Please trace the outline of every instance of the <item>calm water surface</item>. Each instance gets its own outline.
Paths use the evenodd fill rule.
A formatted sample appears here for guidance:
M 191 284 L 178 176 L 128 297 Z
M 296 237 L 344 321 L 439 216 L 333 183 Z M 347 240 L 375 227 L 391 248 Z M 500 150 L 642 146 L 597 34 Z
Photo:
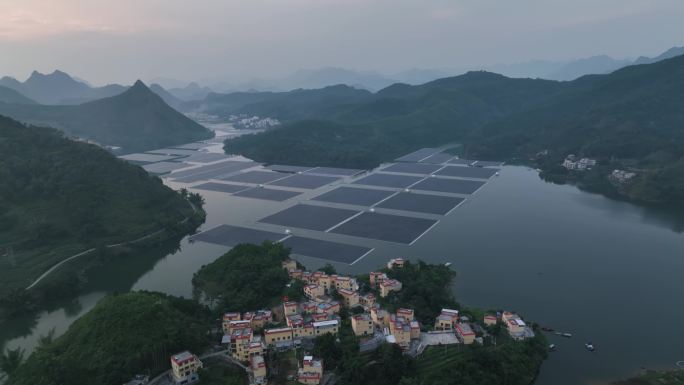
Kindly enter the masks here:
M 385 264 L 389 258 L 400 256 L 437 263 L 450 262 L 459 275 L 454 289 L 459 301 L 467 305 L 519 311 L 526 319 L 574 334 L 570 339 L 548 336 L 559 347 L 544 364 L 537 385 L 599 384 L 634 374 L 641 368 L 673 368 L 676 361 L 684 359 L 684 306 L 684 237 L 680 232 L 682 224 L 668 218 L 667 214 L 657 214 L 629 204 L 582 192 L 571 186 L 559 186 L 540 181 L 535 170 L 507 165 L 500 174 L 410 247 L 369 240 L 353 239 L 353 243 L 375 247 L 374 251 L 353 266 L 337 265 L 338 271 L 348 273 L 367 272 Z M 186 238 L 168 248 L 111 260 L 91 274 L 88 288 L 82 296 L 42 313 L 35 319 L 18 320 L 0 330 L 0 345 L 4 340 L 7 347 L 21 346 L 29 350 L 34 347 L 39 336 L 54 328 L 57 334 L 64 332 L 70 323 L 90 309 L 107 292 L 145 289 L 189 297 L 193 294 L 190 281 L 193 273 L 225 252 L 227 247 L 189 242 Z M 297 202 L 268 202 L 232 197 L 222 193 L 201 191 L 206 199 L 207 221 L 201 229 L 208 229 L 223 223 L 281 230 L 277 227 L 255 224 L 256 220 Z M 300 261 L 312 269 L 323 265 L 324 261 L 300 256 Z M 586 341 L 594 342 L 598 351 L 589 354 L 583 347 Z M 298 234 L 320 237 L 318 233 L 294 230 Z M 352 240 L 340 235 L 330 235 L 327 239 Z M 299 201 L 319 193 L 305 194 Z

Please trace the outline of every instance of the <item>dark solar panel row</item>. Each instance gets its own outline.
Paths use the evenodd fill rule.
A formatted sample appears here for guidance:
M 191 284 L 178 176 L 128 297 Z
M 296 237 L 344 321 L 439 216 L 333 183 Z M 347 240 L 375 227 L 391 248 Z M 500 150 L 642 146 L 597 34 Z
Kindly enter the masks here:
M 440 151 L 439 149 L 431 148 L 423 148 L 408 154 L 396 159 L 396 161 L 403 162 L 418 162 L 426 158 L 435 154 L 439 153 Z

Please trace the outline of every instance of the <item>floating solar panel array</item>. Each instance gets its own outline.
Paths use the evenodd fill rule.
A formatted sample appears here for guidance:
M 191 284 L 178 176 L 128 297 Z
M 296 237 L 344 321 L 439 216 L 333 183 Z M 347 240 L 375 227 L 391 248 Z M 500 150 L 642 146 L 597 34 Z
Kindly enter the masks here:
M 173 162 L 161 161 L 163 162 L 150 163 L 143 165 L 142 168 L 151 174 L 155 174 L 159 175 L 168 173 L 174 170 L 188 167 L 188 165 L 183 163 L 177 162 Z
M 186 183 L 190 183 L 202 180 L 215 179 L 221 179 L 221 177 L 243 170 L 260 165 L 258 163 L 238 161 L 231 161 L 226 161 L 214 164 L 181 171 L 170 174 L 169 177 L 178 182 Z
M 309 204 L 299 203 L 258 220 L 262 225 L 282 227 L 282 233 L 228 226 L 219 228 L 197 235 L 194 239 L 229 245 L 242 241 L 257 243 L 263 240 L 280 240 L 296 254 L 338 262 L 352 264 L 371 252 L 371 248 L 322 239 L 329 234 L 411 245 L 438 223 L 441 216 L 447 215 L 465 201 L 467 195 L 473 194 L 485 184 L 487 180 L 498 173 L 502 163 L 461 159 L 433 148 L 424 148 L 397 159 L 396 163 L 313 197 Z M 226 192 L 238 197 L 283 201 L 302 194 L 294 190 L 315 190 L 347 178 L 358 176 L 364 170 L 357 170 L 322 167 L 311 168 L 298 166 L 272 165 L 260 170 L 249 170 L 222 176 L 218 174 L 237 166 L 223 166 L 211 165 L 203 168 L 172 173 L 182 179 L 202 177 L 223 180 L 231 183 L 205 183 L 195 188 Z M 281 237 L 292 232 L 287 229 L 300 229 L 321 234 L 313 238 L 302 235 Z M 268 185 L 253 187 L 254 183 Z
M 179 158 L 179 156 L 175 155 L 150 154 L 145 153 L 133 153 L 135 154 L 130 154 L 119 156 L 119 158 L 130 162 L 141 163 L 152 163 L 157 162 L 166 161 Z

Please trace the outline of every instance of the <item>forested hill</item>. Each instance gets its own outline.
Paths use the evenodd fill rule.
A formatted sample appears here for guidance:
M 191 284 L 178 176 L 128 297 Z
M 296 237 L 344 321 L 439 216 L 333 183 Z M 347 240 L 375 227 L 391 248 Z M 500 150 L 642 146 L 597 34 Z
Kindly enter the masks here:
M 629 184 L 619 186 L 615 192 L 635 200 L 654 203 L 684 202 L 684 55 L 652 64 L 626 67 L 611 74 L 586 76 L 568 84 L 565 92 L 534 108 L 487 125 L 476 131 L 467 139 L 473 156 L 515 158 L 528 158 L 547 148 L 550 154 L 540 160 L 542 167 L 550 177 L 565 179 L 567 172 L 558 166 L 566 155 L 571 154 L 598 159 L 599 165 L 593 173 L 581 173 L 579 182 L 589 188 L 611 189 L 604 176 L 616 168 L 637 172 L 637 178 Z
M 569 153 L 599 158 L 601 167 L 579 184 L 607 193 L 623 195 L 643 202 L 666 203 L 684 199 L 684 72 L 684 55 L 651 64 L 626 67 L 608 75 L 589 75 L 570 82 L 561 82 L 533 79 L 513 79 L 486 72 L 473 72 L 460 76 L 438 80 L 418 86 L 395 84 L 363 100 L 327 105 L 325 112 L 262 134 L 239 137 L 226 142 L 226 151 L 240 153 L 259 161 L 309 165 L 325 164 L 333 166 L 372 167 L 418 148 L 456 142 L 464 143 L 467 156 L 489 159 L 527 161 L 540 151 L 549 150 L 549 156 L 540 160 L 540 167 L 560 180 L 568 180 L 557 167 Z M 629 185 L 611 186 L 606 174 L 616 168 L 636 171 L 640 176 Z M 278 109 L 259 110 L 256 103 L 248 103 L 250 111 L 267 113 Z M 322 111 L 319 105 L 312 111 Z
M 23 95 L 17 91 L 11 88 L 0 85 L 0 103 L 6 103 L 29 104 L 36 104 L 36 102 L 29 98 Z
M 2 307 L 2 296 L 12 289 L 25 287 L 50 267 L 67 257 L 92 247 L 132 240 L 165 227 L 173 227 L 194 211 L 180 195 L 164 185 L 159 179 L 149 176 L 143 169 L 118 159 L 108 152 L 94 145 L 68 140 L 57 130 L 27 126 L 0 115 L 0 232 L 0 307 Z
M 488 72 L 471 72 L 457 77 L 437 80 L 420 86 L 397 84 L 355 102 L 336 103 L 327 105 L 323 114 L 311 116 L 310 120 L 293 122 L 282 128 L 259 135 L 246 136 L 226 142 L 226 151 L 238 153 L 261 161 L 355 167 L 372 167 L 418 148 L 428 146 L 436 146 L 459 140 L 482 125 L 538 103 L 549 95 L 555 95 L 562 87 L 561 83 L 546 80 L 512 79 Z M 267 112 L 256 109 L 257 104 L 250 104 L 250 110 L 257 114 Z M 310 110 L 324 111 L 319 106 Z
M 159 96 L 148 89 L 142 82 L 138 81 L 126 91 L 118 95 L 78 105 L 47 106 L 41 105 L 0 104 L 0 113 L 30 124 L 50 126 L 63 130 L 69 135 L 92 140 L 105 145 L 122 147 L 126 152 L 143 151 L 205 139 L 212 137 L 213 133 L 167 105 Z
M 207 348 L 207 331 L 210 325 L 208 311 L 202 306 L 190 300 L 148 292 L 131 292 L 105 297 L 90 311 L 71 325 L 66 333 L 52 341 L 43 342 L 10 376 L 7 385 L 117 385 L 127 382 L 136 374 L 147 373 L 154 376 L 168 369 L 170 355 L 186 350 L 201 352 Z

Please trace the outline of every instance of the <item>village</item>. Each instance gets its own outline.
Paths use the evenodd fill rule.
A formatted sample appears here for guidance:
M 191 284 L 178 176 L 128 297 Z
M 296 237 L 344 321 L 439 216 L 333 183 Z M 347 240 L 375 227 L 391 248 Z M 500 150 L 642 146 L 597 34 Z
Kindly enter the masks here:
M 347 310 L 354 335 L 359 339 L 359 351 L 374 350 L 384 343 L 397 344 L 404 353 L 413 357 L 419 357 L 427 347 L 434 345 L 445 346 L 459 344 L 468 345 L 483 342 L 483 336 L 487 335 L 486 327 L 501 323 L 513 339 L 520 340 L 534 337 L 534 331 L 515 313 L 508 311 L 486 314 L 479 321 L 460 314 L 458 310 L 443 308 L 432 325 L 423 325 L 415 318 L 413 309 L 399 308 L 394 312 L 389 312 L 381 307 L 377 300 L 402 290 L 402 282 L 389 278 L 385 272 L 371 272 L 369 276 L 370 288 L 358 282 L 356 278 L 319 271 L 311 272 L 300 269 L 295 261 L 287 260 L 281 264 L 293 281 L 303 281 L 304 300 L 297 302 L 284 298 L 282 304 L 272 309 L 258 309 L 243 313 L 229 311 L 224 313 L 221 325 L 223 336 L 221 342 L 222 350 L 234 362 L 246 370 L 250 384 L 265 384 L 269 382 L 268 352 L 286 352 L 297 349 L 310 350 L 316 337 L 328 334 L 337 335 L 342 326 L 341 309 Z M 171 356 L 171 380 L 176 385 L 190 384 L 199 381 L 199 372 L 203 365 L 202 361 L 197 355 L 186 351 Z M 287 379 L 297 383 L 314 385 L 335 383 L 326 374 L 323 360 L 308 353 L 297 363 L 297 373 Z M 389 270 L 403 268 L 405 260 L 397 257 L 386 264 Z

